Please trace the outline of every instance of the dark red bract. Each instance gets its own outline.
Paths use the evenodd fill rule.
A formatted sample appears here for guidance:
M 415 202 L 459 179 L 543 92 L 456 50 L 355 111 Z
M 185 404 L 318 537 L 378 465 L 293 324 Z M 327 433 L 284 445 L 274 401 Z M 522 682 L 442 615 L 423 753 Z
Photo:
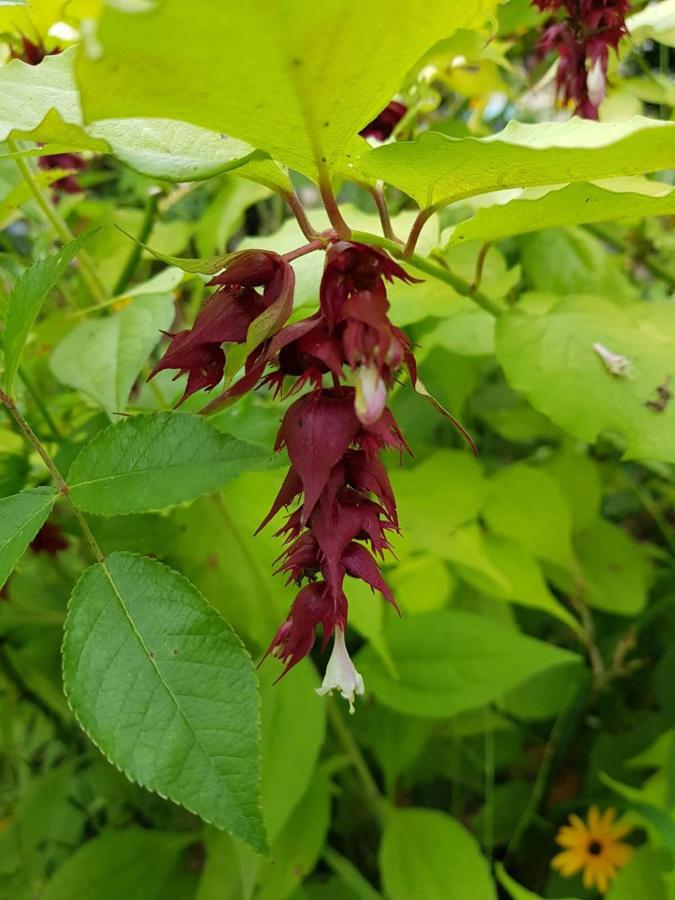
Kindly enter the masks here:
M 391 101 L 381 113 L 359 132 L 364 138 L 373 137 L 380 141 L 386 140 L 392 133 L 394 129 L 402 119 L 407 111 L 407 107 L 403 104 L 397 101 Z

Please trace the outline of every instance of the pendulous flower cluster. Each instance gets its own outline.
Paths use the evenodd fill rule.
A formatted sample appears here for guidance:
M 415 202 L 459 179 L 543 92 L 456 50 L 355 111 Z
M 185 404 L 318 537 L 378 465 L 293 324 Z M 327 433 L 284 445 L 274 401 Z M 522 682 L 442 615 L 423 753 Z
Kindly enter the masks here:
M 276 396 L 298 396 L 284 413 L 274 450 L 286 449 L 292 465 L 259 531 L 285 508 L 294 507 L 276 533 L 285 543 L 276 569 L 299 589 L 288 616 L 274 636 L 265 655 L 274 654 L 284 663 L 284 675 L 312 650 L 321 627 L 323 650 L 333 636 L 334 646 L 321 693 L 337 688 L 353 707 L 353 695 L 363 693 L 363 681 L 350 660 L 344 640 L 349 608 L 344 588 L 345 577 L 361 579 L 396 607 L 393 595 L 382 577 L 378 561 L 390 547 L 388 534 L 399 529 L 395 498 L 380 456 L 384 450 L 410 451 L 386 402 L 398 371 L 405 366 L 414 382 L 417 370 L 408 337 L 389 320 L 386 284 L 396 278 L 409 282 L 414 280 L 382 250 L 345 240 L 336 240 L 328 245 L 317 313 L 286 326 L 291 310 L 294 284 L 293 270 L 285 258 L 269 251 L 247 251 L 233 256 L 223 272 L 210 282 L 220 288 L 205 304 L 191 329 L 171 335 L 171 343 L 151 374 L 170 368 L 189 376 L 183 399 L 198 390 L 215 388 L 227 366 L 222 343 L 244 345 L 248 352 L 242 377 L 215 401 L 220 406 L 261 385 L 272 387 Z
M 542 13 L 548 11 L 554 14 L 563 9 L 566 16 L 561 20 L 552 19 L 547 23 L 539 42 L 539 48 L 544 52 L 558 52 L 559 58 L 556 79 L 558 94 L 562 103 L 574 102 L 576 114 L 588 119 L 597 119 L 599 106 L 605 96 L 609 53 L 610 48 L 616 51 L 620 40 L 627 32 L 625 17 L 630 8 L 628 0 L 532 0 Z

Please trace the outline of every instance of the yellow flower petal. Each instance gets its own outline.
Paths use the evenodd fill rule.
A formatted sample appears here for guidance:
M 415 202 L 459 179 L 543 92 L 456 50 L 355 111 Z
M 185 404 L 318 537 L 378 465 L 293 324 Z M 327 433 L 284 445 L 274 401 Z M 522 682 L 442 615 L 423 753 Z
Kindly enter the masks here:
M 551 861 L 551 865 L 560 872 L 563 877 L 570 877 L 575 874 L 583 868 L 585 862 L 585 858 L 582 852 L 572 850 L 568 850 L 556 855 Z
M 630 859 L 634 853 L 634 849 L 631 845 L 623 843 L 611 843 L 607 849 L 607 858 L 610 860 L 612 864 L 619 868 L 623 867 Z

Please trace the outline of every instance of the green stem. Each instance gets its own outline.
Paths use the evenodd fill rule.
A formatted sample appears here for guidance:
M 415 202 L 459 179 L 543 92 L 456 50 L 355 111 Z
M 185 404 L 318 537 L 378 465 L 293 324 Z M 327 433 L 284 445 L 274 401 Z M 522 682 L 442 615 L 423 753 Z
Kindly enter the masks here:
M 32 399 L 39 410 L 45 422 L 50 430 L 55 441 L 59 442 L 63 440 L 63 436 L 32 380 L 28 375 L 23 366 L 19 366 L 19 375 Z
M 622 253 L 630 255 L 631 249 L 629 243 L 608 231 L 600 225 L 596 224 L 587 224 L 583 227 L 592 234 Z M 667 281 L 671 286 L 675 286 L 675 273 L 670 272 L 667 268 L 657 261 L 646 255 L 638 261 L 652 272 L 652 274 Z
M 399 245 L 387 239 L 365 232 L 354 232 L 352 236 L 353 240 L 385 249 L 395 257 L 401 259 L 414 268 L 450 285 L 458 293 L 469 298 L 492 316 L 499 317 L 503 309 L 494 301 L 478 290 L 473 290 L 471 285 L 459 276 L 453 273 L 447 268 L 434 264 L 425 258 L 415 254 L 405 257 Z
M 41 188 L 36 179 L 33 170 L 24 158 L 19 156 L 15 158 L 15 162 L 33 197 L 45 218 L 51 225 L 60 240 L 64 244 L 71 242 L 74 237 L 67 224 L 59 215 Z M 106 291 L 96 271 L 92 260 L 84 249 L 80 249 L 77 256 L 80 264 L 80 274 L 87 287 L 97 302 L 104 302 L 107 298 Z M 18 152 L 18 146 L 14 140 L 8 139 L 7 144 L 13 152 Z
M 78 508 L 69 497 L 69 487 L 60 471 L 28 423 L 18 410 L 14 400 L 0 388 L 0 401 L 6 408 L 9 414 L 14 420 L 28 442 L 38 454 L 52 477 L 59 493 L 67 499 L 96 561 L 103 564 L 106 560 L 87 522 Z
M 328 716 L 332 727 L 350 760 L 363 786 L 365 794 L 378 820 L 382 821 L 384 816 L 384 807 L 386 802 L 375 781 L 357 743 L 345 722 L 333 699 L 329 697 L 327 701 Z
M 158 189 L 154 189 L 150 192 L 145 206 L 143 218 L 137 239 L 138 243 L 134 243 L 123 269 L 113 288 L 113 296 L 119 296 L 126 289 L 138 266 L 143 250 L 143 245 L 150 236 L 156 220 L 161 193 Z
M 565 748 L 573 735 L 579 713 L 584 707 L 589 680 L 586 668 L 581 668 L 570 685 L 566 698 L 562 705 L 550 734 L 531 794 L 507 846 L 504 857 L 505 861 L 515 853 L 530 822 L 540 806 L 556 759 Z
M 490 861 L 492 859 L 494 844 L 494 798 L 495 776 L 495 758 L 494 733 L 489 722 L 490 712 L 487 706 L 484 712 L 484 759 L 485 781 L 484 787 L 485 803 L 485 808 L 483 838 L 483 843 L 485 854 Z

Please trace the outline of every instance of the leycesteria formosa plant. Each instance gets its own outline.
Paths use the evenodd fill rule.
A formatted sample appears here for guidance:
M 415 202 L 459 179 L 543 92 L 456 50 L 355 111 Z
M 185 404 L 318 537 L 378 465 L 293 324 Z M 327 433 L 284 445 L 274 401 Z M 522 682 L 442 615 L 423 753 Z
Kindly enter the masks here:
M 332 229 L 305 246 L 282 256 L 270 251 L 249 250 L 234 254 L 209 284 L 217 287 L 189 329 L 170 335 L 170 344 L 150 375 L 169 369 L 188 376 L 183 399 L 200 390 L 212 391 L 221 381 L 225 372 L 227 345 L 244 344 L 257 322 L 266 321 L 265 337 L 247 355 L 243 375 L 206 407 L 206 413 L 220 408 L 256 388 L 269 387 L 281 398 L 299 395 L 284 413 L 274 450 L 286 450 L 292 464 L 259 531 L 284 509 L 293 509 L 276 533 L 284 543 L 277 570 L 299 589 L 288 615 L 272 639 L 265 655 L 274 654 L 284 663 L 283 676 L 312 650 L 320 629 L 322 651 L 333 637 L 333 650 L 319 694 L 337 689 L 353 708 L 354 696 L 364 692 L 363 680 L 349 657 L 344 637 L 348 616 L 345 576 L 364 581 L 398 610 L 393 594 L 383 578 L 378 562 L 390 548 L 387 534 L 400 531 L 394 494 L 380 455 L 385 451 L 411 452 L 387 404 L 387 396 L 404 367 L 414 385 L 418 377 L 409 337 L 390 321 L 386 285 L 396 278 L 408 284 L 417 281 L 385 251 L 346 239 Z M 294 285 L 293 258 L 318 250 L 326 251 L 317 313 L 286 325 L 292 309 Z

